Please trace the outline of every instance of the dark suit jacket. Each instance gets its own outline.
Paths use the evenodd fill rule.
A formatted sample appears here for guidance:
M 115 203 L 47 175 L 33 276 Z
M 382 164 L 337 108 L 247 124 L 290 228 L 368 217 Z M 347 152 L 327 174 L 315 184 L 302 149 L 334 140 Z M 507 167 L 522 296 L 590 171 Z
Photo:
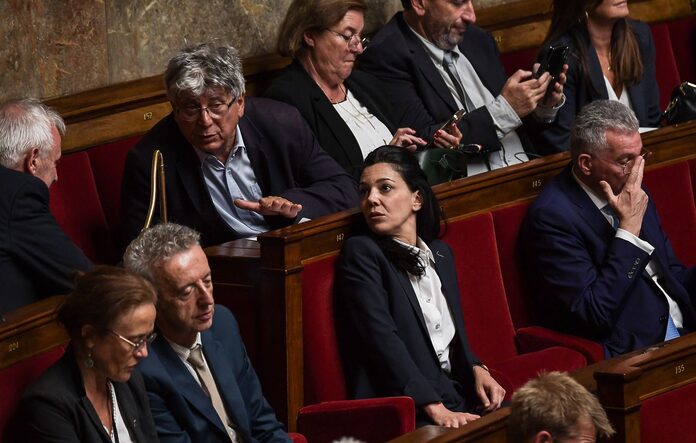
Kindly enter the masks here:
M 352 175 L 358 179 L 362 168 L 363 157 L 360 147 L 352 132 L 316 83 L 310 76 L 299 61 L 295 60 L 292 64 L 286 67 L 265 93 L 267 97 L 287 103 L 297 108 L 308 123 L 316 136 L 321 147 Z M 345 81 L 345 85 L 361 103 L 393 133 L 398 129 L 393 122 L 398 120 L 398 116 L 394 116 L 394 109 L 388 102 L 380 80 L 366 72 L 354 71 Z
M 587 63 L 589 71 L 589 84 L 583 74 L 579 53 L 576 48 L 576 44 L 570 35 L 563 36 L 557 41 L 550 43 L 555 46 L 567 44 L 571 48 L 567 59 L 569 68 L 564 89 L 566 103 L 558 112 L 555 122 L 543 129 L 535 139 L 535 145 L 541 154 L 551 154 L 568 150 L 570 131 L 576 116 L 585 105 L 598 99 L 608 99 L 608 94 L 598 56 L 590 42 L 585 26 L 582 30 L 583 45 L 588 58 Z M 656 78 L 655 47 L 649 27 L 642 22 L 631 20 L 629 24 L 637 39 L 644 70 L 641 82 L 626 88 L 632 105 L 641 126 L 648 127 L 658 127 L 660 118 L 659 99 L 659 89 Z
M 110 439 L 103 426 L 94 408 L 86 395 L 82 378 L 73 351 L 69 348 L 65 355 L 24 392 L 17 412 L 7 428 L 7 441 L 20 443 L 29 442 L 35 443 L 48 442 L 97 442 L 110 443 Z M 157 442 L 157 436 L 142 378 L 137 370 L 132 373 L 130 380 L 125 383 L 112 382 L 122 417 L 134 442 L 144 443 Z
M 245 103 L 245 114 L 238 122 L 256 178 L 264 196 L 277 195 L 304 206 L 297 219 L 304 217 L 312 219 L 353 207 L 358 203 L 356 183 L 336 162 L 321 149 L 306 122 L 293 107 L 272 100 L 260 98 L 246 98 Z M 156 148 L 162 150 L 166 171 L 168 212 L 169 220 L 194 228 L 201 233 L 203 246 L 216 244 L 239 238 L 218 215 L 206 186 L 200 167 L 200 161 L 190 144 L 183 138 L 171 114 L 152 128 L 127 155 L 122 190 L 123 230 L 126 244 L 136 237 L 143 226 L 149 200 L 149 180 L 152 154 Z M 266 217 L 272 229 L 294 222 L 283 217 Z
M 77 270 L 88 270 L 91 266 L 89 261 L 78 247 L 74 245 L 59 226 L 49 210 L 49 190 L 42 181 L 28 174 L 8 169 L 0 166 L 0 245 L 0 274 L 2 281 L 0 288 L 0 314 L 37 301 L 43 297 L 69 292 L 73 287 L 73 273 Z
M 643 272 L 652 257 L 627 241 L 616 238 L 614 230 L 573 177 L 570 166 L 546 186 L 531 206 L 521 229 L 520 248 L 522 266 L 530 279 L 532 293 L 539 295 L 540 318 L 552 327 L 602 343 L 609 357 L 664 341 L 669 310 L 667 301 Z M 656 248 L 652 255 L 664 276 L 666 292 L 679 304 L 684 317 L 684 325 L 687 331 L 693 331 L 696 321 L 693 296 L 696 292 L 696 281 L 694 270 L 688 270 L 678 261 L 662 228 L 654 205 L 651 200 L 644 218 L 640 237 Z
M 474 382 L 472 366 L 480 361 L 470 349 L 464 325 L 454 260 L 449 247 L 437 239 L 429 244 L 436 262 L 436 270 L 442 282 L 442 288 L 452 315 L 456 332 L 450 351 L 452 373 L 448 376 L 441 368 L 426 327 L 423 314 L 406 272 L 398 269 L 388 260 L 373 239 L 368 236 L 355 236 L 346 240 L 337 263 L 335 287 L 336 318 L 349 388 L 355 398 L 402 395 L 413 397 L 416 405 L 419 425 L 428 424 L 428 419 L 421 407 L 430 403 L 441 402 L 451 410 L 464 411 L 472 409 L 479 401 L 473 390 Z
M 430 140 L 437 129 L 458 110 L 451 93 L 419 39 L 411 32 L 400 11 L 378 32 L 359 60 L 359 69 L 369 72 L 382 80 L 385 94 L 391 98 L 392 106 L 403 112 L 401 120 L 396 123 L 400 127 L 410 127 L 416 130 L 418 135 Z M 494 96 L 498 96 L 507 79 L 494 41 L 488 33 L 475 25 L 470 25 L 458 47 L 471 63 L 483 84 Z M 468 113 L 459 123 L 464 143 L 478 143 L 493 149 L 498 149 L 498 140 L 491 115 L 484 106 Z M 530 146 L 527 135 L 520 127 L 517 131 L 526 149 Z M 525 124 L 532 123 L 525 119 Z
M 246 353 L 235 318 L 228 309 L 216 304 L 213 325 L 209 330 L 201 332 L 202 349 L 229 415 L 241 440 L 246 443 L 263 442 L 290 442 L 289 438 L 263 395 L 258 378 Z M 149 356 L 138 364 L 147 388 L 160 442 L 189 442 L 198 443 L 229 442 L 229 438 L 209 398 L 161 333 L 149 348 Z

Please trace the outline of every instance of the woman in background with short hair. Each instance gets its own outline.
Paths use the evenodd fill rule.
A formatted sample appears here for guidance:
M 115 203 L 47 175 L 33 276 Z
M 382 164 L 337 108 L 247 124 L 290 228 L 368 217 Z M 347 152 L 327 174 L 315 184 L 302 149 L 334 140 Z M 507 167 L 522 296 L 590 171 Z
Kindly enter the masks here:
M 357 58 L 363 52 L 365 41 L 362 36 L 364 25 L 364 12 L 367 7 L 365 0 L 294 0 L 290 6 L 279 33 L 277 48 L 281 55 L 294 57 L 293 63 L 285 69 L 266 91 L 266 96 L 295 106 L 309 124 L 323 149 L 357 179 L 365 156 L 375 148 L 388 144 L 415 150 L 429 142 L 417 136 L 412 128 L 397 128 L 393 122 L 399 121 L 402 110 L 393 109 L 383 91 L 380 80 L 369 74 L 353 70 Z M 434 142 L 437 147 L 457 148 L 462 136 L 455 124 L 435 133 Z

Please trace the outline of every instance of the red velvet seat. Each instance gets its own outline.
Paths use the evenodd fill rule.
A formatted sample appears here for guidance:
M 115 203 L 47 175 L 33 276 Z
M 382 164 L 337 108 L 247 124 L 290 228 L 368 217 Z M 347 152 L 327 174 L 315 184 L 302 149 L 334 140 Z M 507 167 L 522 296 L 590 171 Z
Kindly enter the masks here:
M 685 81 L 696 82 L 696 15 L 690 15 L 686 17 L 666 23 L 669 31 L 674 57 L 676 61 L 681 81 Z
M 693 418 L 696 410 L 696 383 L 692 383 L 650 398 L 643 401 L 640 408 L 640 422 L 641 442 L 646 443 L 679 442 L 694 441 L 696 434 L 696 422 Z
M 663 111 L 669 102 L 672 90 L 681 83 L 679 72 L 672 47 L 669 29 L 665 23 L 650 24 L 656 50 L 656 61 L 655 59 L 657 81 L 660 92 L 660 107 Z
M 579 351 L 557 346 L 533 352 L 521 352 L 516 343 L 516 334 L 508 307 L 499 262 L 493 219 L 491 213 L 486 213 L 450 223 L 443 239 L 450 245 L 454 253 L 461 293 L 460 295 L 467 333 L 474 352 L 490 367 L 503 373 L 513 388 L 508 394 L 542 371 L 571 371 L 586 366 L 586 359 Z
M 92 148 L 86 151 L 89 158 L 101 204 L 111 233 L 116 243 L 120 237 L 121 186 L 127 152 L 141 139 L 141 135 Z
M 500 54 L 500 59 L 503 66 L 508 77 L 510 76 L 519 69 L 527 70 L 531 70 L 537 54 L 540 49 L 536 47 L 513 51 Z
M 304 397 L 306 406 L 300 410 L 298 418 L 298 430 L 312 443 L 330 442 L 343 436 L 351 436 L 364 441 L 386 441 L 411 431 L 415 428 L 415 412 L 413 400 L 408 397 L 393 397 L 357 400 L 347 400 L 347 392 L 336 337 L 333 308 L 333 289 L 335 257 L 330 257 L 305 265 L 302 274 L 302 293 L 303 315 L 302 321 L 304 356 Z
M 540 320 L 535 318 L 534 301 L 524 286 L 524 280 L 519 273 L 519 261 L 517 243 L 520 228 L 530 203 L 519 203 L 496 210 L 492 212 L 495 230 L 496 241 L 507 301 L 509 306 L 513 324 L 516 328 L 516 341 L 518 349 L 522 352 L 538 351 L 553 346 L 559 346 L 571 348 L 583 354 L 588 363 L 593 363 L 604 359 L 603 347 L 598 343 L 579 337 L 558 332 L 542 327 L 532 325 L 539 324 Z
M 58 165 L 58 181 L 50 187 L 50 208 L 59 225 L 78 247 L 93 261 L 99 263 L 114 263 L 117 259 L 117 252 L 106 221 L 87 153 L 85 151 L 63 156 Z
M 643 182 L 651 194 L 661 220 L 662 226 L 669 238 L 676 255 L 685 266 L 696 266 L 696 208 L 694 201 L 691 170 L 686 162 L 680 162 L 670 165 L 645 171 Z
M 0 440 L 2 440 L 2 436 L 7 423 L 13 415 L 17 407 L 23 391 L 62 356 L 65 350 L 63 346 L 59 346 L 9 366 L 0 370 L 0 385 L 1 389 L 0 402 Z

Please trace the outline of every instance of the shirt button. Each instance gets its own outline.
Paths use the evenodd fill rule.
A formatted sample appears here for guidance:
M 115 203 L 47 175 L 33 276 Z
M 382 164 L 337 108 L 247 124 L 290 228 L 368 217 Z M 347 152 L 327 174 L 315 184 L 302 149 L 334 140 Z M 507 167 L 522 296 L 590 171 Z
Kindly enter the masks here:
M 439 330 L 440 328 L 440 324 L 436 324 L 435 327 L 436 330 Z
M 428 303 L 431 303 L 431 298 L 429 298 L 425 301 Z

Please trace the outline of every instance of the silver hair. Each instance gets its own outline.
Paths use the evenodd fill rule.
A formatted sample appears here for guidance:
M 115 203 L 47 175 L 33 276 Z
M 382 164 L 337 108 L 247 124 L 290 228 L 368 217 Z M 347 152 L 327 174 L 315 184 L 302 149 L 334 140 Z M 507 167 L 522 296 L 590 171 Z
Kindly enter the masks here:
M 10 100 L 0 105 L 0 165 L 13 169 L 18 167 L 24 155 L 33 148 L 38 148 L 40 157 L 45 157 L 50 153 L 54 143 L 52 132 L 54 125 L 62 136 L 65 132 L 65 123 L 59 114 L 36 99 L 30 98 Z
M 200 234 L 191 228 L 173 223 L 161 223 L 153 226 L 141 232 L 128 246 L 123 256 L 124 267 L 154 282 L 154 268 L 163 262 L 168 260 L 175 255 L 200 244 Z
M 631 109 L 617 101 L 609 100 L 597 100 L 583 107 L 577 116 L 570 136 L 570 152 L 574 161 L 582 152 L 594 155 L 607 148 L 606 133 L 610 131 L 622 134 L 631 134 L 639 131 L 639 122 Z
M 169 100 L 173 103 L 184 93 L 193 95 L 197 97 L 202 95 L 208 90 L 215 88 L 222 88 L 236 100 L 245 94 L 245 81 L 242 68 L 242 64 L 237 50 L 230 45 L 222 45 L 218 46 L 212 43 L 205 43 L 190 47 L 184 49 L 169 61 L 165 74 L 165 83 Z

